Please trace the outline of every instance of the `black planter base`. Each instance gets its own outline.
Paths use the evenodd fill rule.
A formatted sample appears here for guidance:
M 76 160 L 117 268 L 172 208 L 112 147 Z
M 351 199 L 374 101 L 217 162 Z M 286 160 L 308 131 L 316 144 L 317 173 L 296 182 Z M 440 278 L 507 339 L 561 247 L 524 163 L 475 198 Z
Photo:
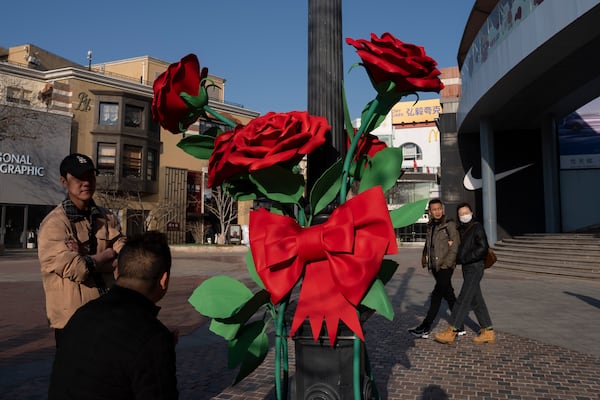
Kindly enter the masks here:
M 338 337 L 334 346 L 330 346 L 329 337 L 325 335 L 320 336 L 318 340 L 314 342 L 308 322 L 305 322 L 294 337 L 295 344 L 296 372 L 291 382 L 291 400 L 354 400 L 354 376 L 353 372 L 354 358 L 354 337 L 353 332 L 343 324 L 340 324 Z M 361 399 L 374 399 L 371 382 L 365 371 L 365 344 L 361 342 L 359 356 L 360 370 Z

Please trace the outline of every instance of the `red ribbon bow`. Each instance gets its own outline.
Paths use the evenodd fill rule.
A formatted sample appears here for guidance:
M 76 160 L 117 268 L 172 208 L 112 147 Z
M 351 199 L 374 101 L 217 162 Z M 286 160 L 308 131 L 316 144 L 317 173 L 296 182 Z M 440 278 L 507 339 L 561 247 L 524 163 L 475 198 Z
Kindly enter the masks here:
M 280 302 L 295 286 L 302 277 L 303 281 L 290 333 L 292 336 L 308 316 L 314 340 L 318 339 L 324 318 L 332 345 L 336 340 L 339 320 L 343 321 L 360 339 L 364 339 L 356 308 L 366 293 L 378 273 L 385 254 L 397 254 L 395 235 L 381 187 L 375 187 L 363 192 L 339 206 L 324 224 L 303 228 L 292 218 L 271 213 L 264 209 L 250 212 L 250 245 L 257 272 L 269 293 L 274 304 Z

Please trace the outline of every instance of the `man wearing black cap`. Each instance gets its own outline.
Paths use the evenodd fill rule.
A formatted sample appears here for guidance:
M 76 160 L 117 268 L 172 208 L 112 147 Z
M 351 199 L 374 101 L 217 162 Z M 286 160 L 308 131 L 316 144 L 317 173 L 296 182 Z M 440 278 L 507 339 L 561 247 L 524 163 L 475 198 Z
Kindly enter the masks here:
M 97 206 L 93 199 L 96 186 L 96 169 L 92 160 L 86 155 L 75 153 L 64 158 L 60 165 L 61 183 L 67 191 L 67 197 L 45 217 L 40 226 L 38 238 L 38 255 L 41 266 L 42 279 L 46 298 L 46 310 L 50 327 L 55 329 L 56 342 L 58 347 L 63 328 L 69 319 L 80 306 L 105 293 L 114 283 L 113 271 L 116 265 L 116 256 L 126 242 L 116 217 L 106 209 Z

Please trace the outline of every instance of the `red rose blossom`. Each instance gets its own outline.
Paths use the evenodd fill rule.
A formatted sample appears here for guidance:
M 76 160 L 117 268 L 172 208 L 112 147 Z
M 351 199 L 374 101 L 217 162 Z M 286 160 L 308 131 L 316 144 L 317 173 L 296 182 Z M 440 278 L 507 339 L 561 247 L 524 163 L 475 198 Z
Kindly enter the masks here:
M 370 78 L 376 88 L 381 84 L 391 81 L 395 83 L 395 92 L 410 93 L 419 91 L 430 92 L 439 92 L 444 86 L 439 77 L 440 71 L 436 68 L 437 64 L 434 59 L 426 55 L 423 47 L 403 42 L 388 33 L 383 33 L 380 39 L 375 34 L 371 34 L 371 41 L 363 39 L 355 40 L 347 37 L 345 42 L 355 47 Z
M 382 141 L 375 135 L 368 133 L 362 135 L 358 142 L 357 146 L 355 160 L 362 155 L 367 155 L 372 158 L 375 154 L 387 147 L 386 143 Z M 350 140 L 351 139 L 347 138 L 347 147 L 350 148 Z
M 294 111 L 286 113 L 277 113 L 271 112 L 253 119 L 246 126 L 237 126 L 234 130 L 221 133 L 215 140 L 215 146 L 209 161 L 209 168 L 208 187 L 214 187 L 219 185 L 229 178 L 240 173 L 257 171 L 278 164 L 284 164 L 293 165 L 298 163 L 302 158 L 324 144 L 330 127 L 324 117 L 312 116 L 305 112 Z
M 191 96 L 198 96 L 201 81 L 207 77 L 208 73 L 208 68 L 203 68 L 200 72 L 200 64 L 195 54 L 189 54 L 181 59 L 178 63 L 171 64 L 154 82 L 153 86 L 154 96 L 151 109 L 153 120 L 157 122 L 166 129 L 176 134 L 181 132 L 180 125 L 185 129 L 195 122 L 196 118 L 192 118 L 186 117 L 190 111 L 187 104 L 180 98 L 180 93 L 185 92 Z

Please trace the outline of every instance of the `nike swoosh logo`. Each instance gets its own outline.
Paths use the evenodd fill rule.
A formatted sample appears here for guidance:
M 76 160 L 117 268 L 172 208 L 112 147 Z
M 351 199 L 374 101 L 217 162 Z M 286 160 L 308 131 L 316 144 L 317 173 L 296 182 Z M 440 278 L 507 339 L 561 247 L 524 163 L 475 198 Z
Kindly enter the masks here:
M 482 179 L 474 178 L 472 175 L 472 166 L 468 171 L 463 180 L 463 184 L 466 190 L 476 190 L 482 188 Z M 534 164 L 532 163 L 519 167 L 500 173 L 496 174 L 495 176 L 496 182 L 508 176 L 528 167 Z

